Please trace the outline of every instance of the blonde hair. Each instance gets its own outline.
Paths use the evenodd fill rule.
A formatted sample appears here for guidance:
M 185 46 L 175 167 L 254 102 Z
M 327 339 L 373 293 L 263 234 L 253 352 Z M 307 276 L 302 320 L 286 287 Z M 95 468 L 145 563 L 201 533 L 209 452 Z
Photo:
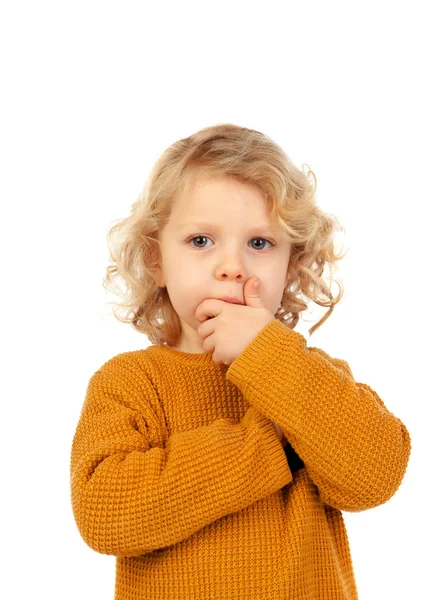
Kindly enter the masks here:
M 147 335 L 152 344 L 176 346 L 181 336 L 181 322 L 171 303 L 166 287 L 158 287 L 156 265 L 160 264 L 160 253 L 159 233 L 168 222 L 175 195 L 189 191 L 197 179 L 203 175 L 232 177 L 239 182 L 256 185 L 266 199 L 271 219 L 283 228 L 291 243 L 287 282 L 280 306 L 274 317 L 293 330 L 307 305 L 302 296 L 329 310 L 309 331 L 310 335 L 324 323 L 344 294 L 343 286 L 336 280 L 340 292 L 335 299 L 321 275 L 327 265 L 330 271 L 330 288 L 336 263 L 347 254 L 336 254 L 333 236 L 336 230 L 346 231 L 334 216 L 325 213 L 315 204 L 316 177 L 307 164 L 307 173 L 296 167 L 282 149 L 268 136 L 258 131 L 231 124 L 219 124 L 201 130 L 174 143 L 163 152 L 154 165 L 137 200 L 131 206 L 131 214 L 111 227 L 107 235 L 111 264 L 107 267 L 103 287 L 116 291 L 123 301 L 119 303 L 110 303 L 119 308 L 112 313 L 119 321 L 130 324 L 138 331 Z M 124 289 L 114 284 L 120 276 L 124 282 Z

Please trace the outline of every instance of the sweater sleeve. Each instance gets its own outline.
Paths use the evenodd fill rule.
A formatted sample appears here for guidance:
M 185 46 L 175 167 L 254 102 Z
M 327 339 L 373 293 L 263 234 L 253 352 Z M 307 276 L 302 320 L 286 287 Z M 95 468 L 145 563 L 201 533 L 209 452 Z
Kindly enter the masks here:
M 322 502 L 336 509 L 355 512 L 364 510 L 383 504 L 394 495 L 403 480 L 411 450 L 411 438 L 405 425 L 388 410 L 378 394 L 365 383 L 356 382 L 346 361 L 331 357 L 320 348 L 307 347 L 305 337 L 275 319 L 260 332 L 229 367 L 226 377 L 239 388 L 249 403 L 281 427 L 290 444 L 303 461 L 310 477 L 318 489 Z
M 138 556 L 178 543 L 223 516 L 239 511 L 261 499 L 274 493 L 293 480 L 284 451 L 271 422 L 254 407 L 250 407 L 239 424 L 225 417 L 201 427 L 168 435 L 158 396 L 146 372 L 128 364 L 112 359 L 91 377 L 72 444 L 70 470 L 71 501 L 75 522 L 83 539 L 94 551 L 117 556 Z M 261 460 L 264 469 L 257 468 Z

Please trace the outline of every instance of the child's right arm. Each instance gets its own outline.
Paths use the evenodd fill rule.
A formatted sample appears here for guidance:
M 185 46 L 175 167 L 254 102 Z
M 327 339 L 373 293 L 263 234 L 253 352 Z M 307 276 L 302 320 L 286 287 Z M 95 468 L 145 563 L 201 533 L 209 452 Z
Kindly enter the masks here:
M 71 501 L 76 524 L 84 541 L 97 552 L 119 556 L 137 556 L 178 543 L 221 517 L 241 510 L 287 485 L 293 478 L 275 425 L 254 407 L 249 408 L 240 423 L 235 423 L 230 419 L 220 418 L 207 425 L 169 435 L 157 394 L 146 372 L 135 364 L 119 359 L 120 355 L 107 363 L 91 377 L 72 444 L 71 461 Z
M 271 421 L 274 426 L 275 430 L 279 440 L 282 444 L 283 447 L 285 447 L 288 442 L 287 438 L 285 436 L 283 431 L 280 426 L 276 423 L 272 421 Z

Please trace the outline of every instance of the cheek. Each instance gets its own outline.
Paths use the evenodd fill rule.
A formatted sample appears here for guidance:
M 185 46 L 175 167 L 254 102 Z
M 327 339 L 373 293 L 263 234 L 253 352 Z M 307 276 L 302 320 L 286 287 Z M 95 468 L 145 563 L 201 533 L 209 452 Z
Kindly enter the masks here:
M 187 261 L 178 259 L 180 260 L 173 260 L 169 266 L 168 280 L 170 283 L 172 288 L 176 290 L 178 294 L 188 294 L 193 292 L 199 288 L 204 286 L 204 280 L 206 276 L 203 270 L 196 268 Z
M 262 300 L 263 300 L 266 307 L 274 314 L 277 312 L 280 306 L 283 295 L 284 289 L 284 278 L 283 274 L 279 277 L 278 272 L 272 280 L 272 287 L 266 288 L 269 284 L 265 284 L 265 291 L 261 295 Z

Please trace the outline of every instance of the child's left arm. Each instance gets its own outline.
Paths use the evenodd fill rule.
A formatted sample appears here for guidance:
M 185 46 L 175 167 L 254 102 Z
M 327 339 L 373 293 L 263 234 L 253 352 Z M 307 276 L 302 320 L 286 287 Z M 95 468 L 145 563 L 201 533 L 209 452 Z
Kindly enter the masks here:
M 326 504 L 343 511 L 361 511 L 383 504 L 395 494 L 404 477 L 411 451 L 411 438 L 405 425 L 389 411 L 376 392 L 364 383 L 356 382 L 346 361 L 331 357 L 320 348 L 307 347 L 305 337 L 274 319 L 261 331 L 229 367 L 225 377 L 240 389 L 249 403 L 281 427 L 295 451 L 303 461 L 310 477 L 319 490 L 321 499 Z

